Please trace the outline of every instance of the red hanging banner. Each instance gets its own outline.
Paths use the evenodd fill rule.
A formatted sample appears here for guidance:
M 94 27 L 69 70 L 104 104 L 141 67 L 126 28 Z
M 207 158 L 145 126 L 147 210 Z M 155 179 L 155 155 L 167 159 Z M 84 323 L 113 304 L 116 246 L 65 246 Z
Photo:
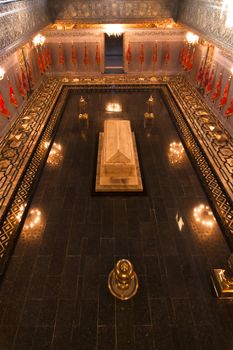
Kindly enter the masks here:
M 164 59 L 166 65 L 169 63 L 170 59 L 170 53 L 169 44 L 166 44 L 166 48 L 165 52 Z
M 139 59 L 141 66 L 144 62 L 144 46 L 142 43 L 140 49 Z
M 209 82 L 210 76 L 210 72 L 209 67 L 210 66 L 206 67 L 206 70 L 204 75 L 204 79 L 202 81 L 202 86 L 204 89 L 205 90 Z
M 209 80 L 207 85 L 205 89 L 205 94 L 207 95 L 212 92 L 213 88 L 215 73 L 215 69 L 213 68 L 209 77 Z
M 83 60 L 85 65 L 87 66 L 89 62 L 88 53 L 87 47 L 85 43 L 84 54 L 84 60 Z
M 41 57 L 40 53 L 38 53 L 38 67 L 41 74 L 43 75 L 45 71 L 42 58 Z
M 16 109 L 18 106 L 18 105 L 14 92 L 14 90 L 8 77 L 8 84 L 9 92 L 10 102 Z
M 9 119 L 10 115 L 10 113 L 6 107 L 5 108 L 5 104 L 2 96 L 0 92 L 0 113 L 5 117 L 8 119 Z
M 225 112 L 224 115 L 227 117 L 233 116 L 233 96 L 232 98 L 229 106 Z
M 132 63 L 131 62 L 132 57 L 130 43 L 129 41 L 128 46 L 126 53 L 126 59 L 128 64 Z
M 184 65 L 186 57 L 188 50 L 187 52 L 186 44 L 183 48 L 183 49 L 180 55 L 180 63 L 183 68 L 184 68 Z
M 218 80 L 215 87 L 215 91 L 211 98 L 211 99 L 214 103 L 220 96 L 221 90 L 222 81 L 222 77 L 223 73 L 221 72 L 219 76 Z
M 42 59 L 45 72 L 48 67 L 47 52 L 47 50 L 45 46 L 44 48 L 43 46 L 41 55 Z
M 228 97 L 230 85 L 231 83 L 231 75 L 228 79 L 228 80 L 225 86 L 222 98 L 221 97 L 219 105 L 218 107 L 221 108 L 226 105 Z
M 59 45 L 59 61 L 60 65 L 64 65 L 64 60 L 63 49 L 60 43 Z
M 156 42 L 153 48 L 152 55 L 152 62 L 154 66 L 157 62 L 157 44 Z
M 76 48 L 72 43 L 72 61 L 73 65 L 76 65 L 77 61 Z
M 23 87 L 22 81 L 19 73 L 17 69 L 16 71 L 18 84 L 18 89 L 22 97 L 25 98 L 26 96 L 26 92 Z
M 203 58 L 200 66 L 198 72 L 197 76 L 196 81 L 198 84 L 198 86 L 201 82 L 203 78 L 204 72 L 204 58 Z
M 100 64 L 100 51 L 98 43 L 96 46 L 96 62 L 99 67 Z
M 185 58 L 184 56 L 183 64 L 184 70 L 187 70 L 188 69 L 188 65 L 191 57 L 190 54 L 191 56 L 191 51 L 189 46 L 188 48 Z

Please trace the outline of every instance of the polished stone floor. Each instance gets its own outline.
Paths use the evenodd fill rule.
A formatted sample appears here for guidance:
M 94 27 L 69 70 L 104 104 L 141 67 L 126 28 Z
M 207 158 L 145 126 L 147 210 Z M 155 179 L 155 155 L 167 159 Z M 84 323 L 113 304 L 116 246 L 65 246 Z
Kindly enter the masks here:
M 42 212 L 40 224 L 31 229 L 23 228 L 0 287 L 0 350 L 58 349 L 97 350 L 204 349 L 233 349 L 233 304 L 229 301 L 220 301 L 215 297 L 210 278 L 211 269 L 224 267 L 230 252 L 216 221 L 211 229 L 196 223 L 193 217 L 193 208 L 202 203 L 209 204 L 186 153 L 179 164 L 171 164 L 168 155 L 170 143 L 179 139 L 168 113 L 157 91 L 105 92 L 83 91 L 89 115 L 89 129 L 81 128 L 78 122 L 80 92 L 71 92 L 55 141 L 62 146 L 61 154 L 46 164 L 30 207 L 37 208 Z M 136 138 L 145 187 L 145 195 L 93 195 L 93 188 L 97 149 L 98 132 L 103 130 L 104 119 L 114 117 L 130 119 Z M 119 258 L 129 258 L 138 274 L 140 287 L 137 294 L 131 301 L 123 302 L 114 299 L 108 291 L 107 280 L 109 273 Z M 144 127 L 143 115 L 147 108 L 146 101 L 152 92 L 156 102 L 154 109 L 156 116 L 153 126 Z M 113 115 L 105 112 L 106 102 L 120 102 L 124 112 Z M 182 218 L 184 224 L 180 230 L 177 223 L 177 217 Z

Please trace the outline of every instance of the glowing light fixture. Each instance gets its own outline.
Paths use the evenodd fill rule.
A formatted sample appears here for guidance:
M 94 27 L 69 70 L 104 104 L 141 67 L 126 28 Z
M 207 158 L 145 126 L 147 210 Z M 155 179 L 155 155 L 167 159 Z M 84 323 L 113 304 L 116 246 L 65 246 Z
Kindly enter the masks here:
M 3 80 L 5 74 L 5 70 L 2 68 L 0 68 L 0 80 Z
M 215 219 L 212 212 L 209 207 L 210 206 L 205 206 L 204 204 L 200 204 L 200 205 L 194 208 L 193 213 L 194 217 L 196 221 L 204 226 L 211 228 L 214 224 L 215 223 Z
M 122 25 L 118 24 L 106 24 L 104 27 L 104 28 L 103 32 L 107 34 L 109 36 L 120 36 L 124 33 L 124 29 Z
M 184 150 L 183 146 L 181 142 L 177 143 L 178 142 L 172 142 L 169 147 L 169 151 L 168 156 L 170 163 L 173 164 L 173 165 L 181 162 L 183 157 L 184 151 Z
M 45 42 L 45 37 L 43 35 L 39 34 L 35 36 L 32 41 L 33 41 L 34 46 L 36 47 L 43 46 L 43 45 Z
M 108 103 L 106 107 L 106 111 L 109 112 L 121 112 L 122 110 L 122 106 L 118 103 Z
M 189 44 L 193 44 L 193 45 L 197 43 L 199 39 L 199 36 L 194 34 L 191 32 L 187 32 L 186 37 L 186 39 Z

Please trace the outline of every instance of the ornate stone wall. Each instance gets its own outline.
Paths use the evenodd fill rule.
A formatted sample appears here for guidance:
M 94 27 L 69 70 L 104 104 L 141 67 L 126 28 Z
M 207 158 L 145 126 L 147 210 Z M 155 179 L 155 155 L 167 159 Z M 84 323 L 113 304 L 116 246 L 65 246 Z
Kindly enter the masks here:
M 104 23 L 115 22 L 131 22 L 136 20 L 140 21 L 153 20 L 160 18 L 166 18 L 173 17 L 176 15 L 178 0 L 146 0 L 142 1 L 136 0 L 100 0 L 102 1 L 92 0 L 87 1 L 85 0 L 70 0 L 66 1 L 60 0 L 50 0 L 51 15 L 53 14 L 53 19 L 68 20 L 66 21 L 76 20 L 84 22 L 100 22 Z
M 8 53 L 13 51 L 23 43 L 26 42 L 29 37 L 42 28 L 47 25 L 50 21 L 47 4 L 47 0 L 26 0 L 24 1 L 17 1 L 6 3 L 1 4 L 0 7 L 0 56 L 4 56 Z
M 195 29 L 206 37 L 218 44 L 228 49 L 233 50 L 233 29 L 225 28 L 226 14 L 222 12 L 222 0 L 185 0 L 180 4 L 178 20 L 183 23 Z

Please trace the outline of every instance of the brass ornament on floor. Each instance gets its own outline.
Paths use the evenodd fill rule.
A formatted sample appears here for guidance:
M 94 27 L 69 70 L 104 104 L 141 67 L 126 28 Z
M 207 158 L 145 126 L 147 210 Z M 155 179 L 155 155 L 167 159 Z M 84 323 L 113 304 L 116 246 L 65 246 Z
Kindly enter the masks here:
M 108 285 L 109 289 L 112 294 L 112 295 L 121 300 L 127 300 L 133 297 L 136 293 L 139 285 L 138 282 L 138 278 L 136 274 L 133 269 L 133 266 L 129 260 L 123 259 L 118 261 L 114 269 L 110 272 L 108 280 Z
M 225 270 L 223 269 L 214 269 L 212 275 L 212 280 L 214 287 L 216 293 L 219 298 L 226 299 L 233 299 L 233 254 L 231 254 L 228 260 L 228 266 Z

